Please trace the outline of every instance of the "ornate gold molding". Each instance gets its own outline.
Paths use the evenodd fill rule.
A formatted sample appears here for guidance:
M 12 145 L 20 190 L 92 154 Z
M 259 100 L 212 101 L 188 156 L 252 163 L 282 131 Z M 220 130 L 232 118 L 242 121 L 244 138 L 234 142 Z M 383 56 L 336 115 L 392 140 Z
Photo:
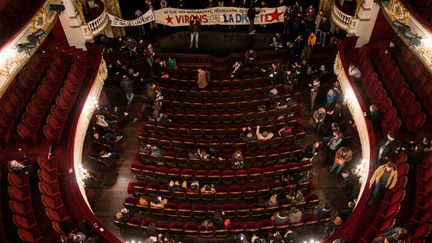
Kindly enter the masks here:
M 383 7 L 385 8 L 388 15 L 391 19 L 393 21 L 398 20 L 403 23 L 406 24 L 408 23 L 409 17 L 410 15 L 408 11 L 402 3 L 398 0 L 391 0 Z

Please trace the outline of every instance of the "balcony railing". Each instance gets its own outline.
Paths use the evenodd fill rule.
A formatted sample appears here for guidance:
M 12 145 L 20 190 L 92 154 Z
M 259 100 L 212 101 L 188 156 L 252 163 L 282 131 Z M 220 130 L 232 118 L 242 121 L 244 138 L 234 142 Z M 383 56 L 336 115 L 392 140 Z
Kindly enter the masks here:
M 91 21 L 88 22 L 87 26 L 88 30 L 91 35 L 91 37 L 97 36 L 99 34 L 103 32 L 109 21 L 108 22 L 109 19 L 107 13 L 105 4 L 101 1 L 97 1 L 97 3 L 102 9 L 102 11 L 100 11 L 100 15 Z
M 351 23 L 354 17 L 345 13 L 339 8 L 337 3 L 334 3 L 337 1 L 334 1 L 332 7 L 332 11 L 331 16 L 334 23 L 339 27 L 344 30 L 348 30 Z

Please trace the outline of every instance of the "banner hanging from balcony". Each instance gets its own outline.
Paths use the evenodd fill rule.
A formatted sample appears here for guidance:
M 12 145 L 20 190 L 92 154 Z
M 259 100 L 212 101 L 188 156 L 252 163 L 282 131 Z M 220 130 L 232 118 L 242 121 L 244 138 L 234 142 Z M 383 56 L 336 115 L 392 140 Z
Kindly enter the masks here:
M 132 20 L 125 20 L 117 17 L 110 14 L 108 14 L 109 20 L 109 22 L 111 26 L 120 27 L 129 27 L 143 25 L 151 22 L 155 20 L 155 16 L 153 12 L 154 11 L 149 10 L 144 14 L 137 18 Z
M 155 10 L 154 12 L 156 19 L 156 23 L 171 26 L 188 26 L 193 16 L 196 16 L 202 25 L 249 25 L 249 20 L 247 16 L 248 8 L 224 7 L 214 7 L 216 8 L 198 9 L 188 9 L 166 8 Z M 260 8 L 255 18 L 255 24 L 260 25 L 278 23 L 284 21 L 284 14 L 286 7 L 284 6 L 274 8 Z

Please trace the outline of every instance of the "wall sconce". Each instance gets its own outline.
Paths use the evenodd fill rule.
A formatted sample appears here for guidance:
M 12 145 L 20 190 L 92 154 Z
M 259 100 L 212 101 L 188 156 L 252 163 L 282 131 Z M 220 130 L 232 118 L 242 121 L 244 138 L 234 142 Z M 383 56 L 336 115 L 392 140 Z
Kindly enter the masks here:
M 31 43 L 39 43 L 39 41 L 40 37 L 44 35 L 45 33 L 43 29 L 39 28 L 38 30 L 28 36 L 27 35 L 27 40 Z
M 16 47 L 18 52 L 24 52 L 29 55 L 30 54 L 30 50 L 36 47 L 36 43 L 35 43 L 27 42 L 29 43 L 25 43 L 17 44 Z
M 49 9 L 51 11 L 57 12 L 55 13 L 57 14 L 61 14 L 65 9 L 65 5 L 64 7 L 63 2 L 60 3 L 62 4 L 50 4 Z

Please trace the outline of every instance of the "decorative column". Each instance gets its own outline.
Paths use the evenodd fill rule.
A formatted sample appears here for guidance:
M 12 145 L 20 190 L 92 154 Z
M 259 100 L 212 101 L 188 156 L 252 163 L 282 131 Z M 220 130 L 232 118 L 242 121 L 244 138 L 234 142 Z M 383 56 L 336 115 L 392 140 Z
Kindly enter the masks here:
M 122 18 L 121 10 L 120 8 L 119 1 L 117 0 L 104 0 L 105 5 L 108 13 L 120 18 Z M 105 33 L 108 37 L 116 37 L 125 36 L 126 33 L 124 28 L 122 27 L 112 27 L 108 25 L 106 28 Z
M 369 42 L 378 13 L 380 8 L 379 4 L 374 3 L 374 0 L 363 0 L 359 7 L 355 17 L 352 22 L 347 31 L 350 35 L 355 35 L 359 37 L 356 44 L 356 47 L 360 47 Z
M 62 2 L 65 7 L 65 11 L 60 15 L 60 21 L 62 25 L 64 31 L 69 44 L 71 46 L 81 49 L 86 50 L 85 44 L 86 40 L 85 36 L 86 26 L 83 25 L 85 24 L 80 14 L 81 8 L 79 11 L 76 7 L 76 1 L 82 1 L 80 0 L 63 0 Z

